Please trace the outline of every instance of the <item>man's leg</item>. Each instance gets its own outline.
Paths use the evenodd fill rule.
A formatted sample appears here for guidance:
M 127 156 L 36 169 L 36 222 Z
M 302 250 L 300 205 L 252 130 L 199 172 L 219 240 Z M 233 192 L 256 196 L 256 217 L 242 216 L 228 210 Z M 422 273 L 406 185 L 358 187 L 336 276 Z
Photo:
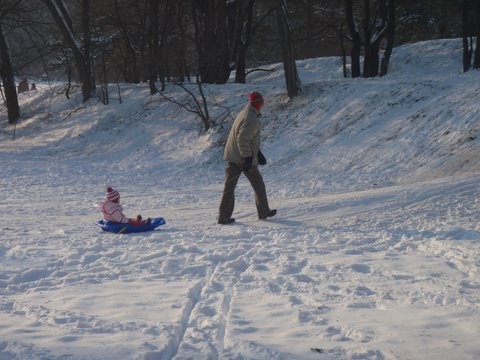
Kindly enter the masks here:
M 234 194 L 237 183 L 242 171 L 240 166 L 234 163 L 228 162 L 225 172 L 225 181 L 224 188 L 219 209 L 218 223 L 228 223 L 233 213 L 235 202 L 235 194 Z
M 244 174 L 250 182 L 255 193 L 255 200 L 259 219 L 263 219 L 268 216 L 272 216 L 271 213 L 268 202 L 265 185 L 262 176 L 259 171 L 257 166 L 252 166 L 250 170 Z

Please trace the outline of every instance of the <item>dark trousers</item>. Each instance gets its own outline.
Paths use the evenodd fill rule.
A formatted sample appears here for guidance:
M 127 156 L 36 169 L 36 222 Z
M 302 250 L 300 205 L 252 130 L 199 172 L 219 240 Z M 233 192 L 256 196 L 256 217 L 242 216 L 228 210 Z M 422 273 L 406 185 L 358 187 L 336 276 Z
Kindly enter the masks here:
M 233 213 L 235 202 L 235 190 L 238 180 L 242 173 L 241 165 L 230 162 L 227 165 L 225 172 L 225 182 L 224 189 L 219 209 L 219 220 L 225 220 L 231 218 Z M 270 210 L 266 193 L 266 190 L 262 175 L 260 173 L 257 166 L 252 166 L 248 172 L 243 172 L 249 181 L 255 193 L 255 202 L 259 218 L 264 218 L 269 214 Z

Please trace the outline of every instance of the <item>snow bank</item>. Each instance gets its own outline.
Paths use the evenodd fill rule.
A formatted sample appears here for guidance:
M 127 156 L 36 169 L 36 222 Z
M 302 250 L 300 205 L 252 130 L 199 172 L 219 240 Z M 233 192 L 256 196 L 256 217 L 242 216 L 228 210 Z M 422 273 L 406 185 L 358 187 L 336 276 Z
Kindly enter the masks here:
M 23 118 L 16 128 L 16 141 L 10 140 L 14 129 L 6 125 L 5 115 L 0 115 L 0 210 L 2 214 L 0 250 L 0 358 L 5 359 L 312 359 L 479 359 L 480 256 L 478 131 L 479 73 L 460 73 L 461 41 L 444 40 L 402 46 L 393 53 L 391 74 L 381 79 L 342 79 L 340 60 L 333 58 L 304 60 L 297 62 L 305 93 L 293 100 L 286 100 L 281 65 L 272 65 L 273 72 L 252 73 L 247 85 L 204 86 L 217 127 L 205 133 L 200 120 L 158 97 L 149 95 L 146 85 L 121 85 L 123 103 L 82 103 L 78 95 L 66 101 L 59 88 L 38 84 L 39 91 L 20 94 Z M 250 185 L 242 178 L 236 192 L 235 226 L 216 225 L 216 214 L 223 183 L 222 145 L 234 116 L 245 104 L 247 91 L 261 90 L 267 100 L 263 118 L 263 146 L 268 163 L 262 170 L 272 206 L 280 211 L 271 221 L 257 221 Z M 127 215 L 164 216 L 168 224 L 151 233 L 121 235 L 105 234 L 94 224 L 99 217 L 97 205 L 107 184 L 120 190 Z M 181 99 L 181 89 L 169 88 L 168 93 Z

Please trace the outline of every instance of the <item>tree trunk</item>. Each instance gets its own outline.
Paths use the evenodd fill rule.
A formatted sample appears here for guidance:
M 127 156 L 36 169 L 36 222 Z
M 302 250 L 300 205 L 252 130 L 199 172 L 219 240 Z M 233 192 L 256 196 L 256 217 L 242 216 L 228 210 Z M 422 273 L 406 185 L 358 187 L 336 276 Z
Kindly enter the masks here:
M 311 58 L 315 57 L 315 45 L 313 40 L 315 31 L 316 24 L 315 20 L 314 0 L 307 0 L 305 5 L 306 9 L 306 33 L 307 57 Z
M 376 42 L 369 43 L 367 40 L 365 47 L 365 54 L 363 72 L 363 77 L 367 78 L 370 77 L 374 77 L 378 75 L 379 71 L 379 44 Z
M 289 98 L 295 97 L 299 94 L 300 90 L 299 80 L 294 55 L 293 47 L 290 36 L 290 30 L 288 22 L 288 15 L 285 0 L 279 0 L 279 4 L 277 5 L 276 14 L 280 35 L 280 39 L 283 57 L 283 61 L 287 90 Z
M 59 28 L 68 46 L 72 51 L 76 64 L 78 73 L 82 86 L 83 102 L 85 102 L 91 98 L 93 86 L 92 83 L 92 75 L 91 68 L 88 67 L 88 63 L 77 42 L 71 19 L 66 8 L 63 6 L 64 4 L 62 0 L 43 0 L 43 1 L 49 10 L 55 22 Z M 84 2 L 88 2 L 88 0 L 84 0 Z
M 395 9 L 395 0 L 388 0 L 387 33 L 386 45 L 384 53 L 382 58 L 380 72 L 380 76 L 387 75 L 390 58 L 393 50 L 395 35 L 395 29 L 396 25 L 395 16 L 396 18 Z
M 134 46 L 130 37 L 129 31 L 127 26 L 120 11 L 120 5 L 118 4 L 118 0 L 115 0 L 114 6 L 116 18 L 115 19 L 118 23 L 119 31 L 124 44 L 126 53 L 123 57 L 122 62 L 122 71 L 125 82 L 139 83 L 140 79 L 138 70 L 137 61 L 136 51 Z
M 177 82 L 183 82 L 185 79 L 187 72 L 188 72 L 186 64 L 186 53 L 187 31 L 184 19 L 184 7 L 183 2 L 179 1 L 175 3 L 176 8 L 175 13 L 176 23 L 179 30 L 179 40 L 176 45 L 174 50 L 175 56 L 174 62 L 175 80 Z
M 474 55 L 473 68 L 476 69 L 480 69 L 480 1 L 477 0 L 475 4 L 476 4 L 475 8 L 476 22 L 475 20 L 476 25 L 476 29 L 475 33 L 476 39 L 476 45 Z
M 216 68 L 215 71 L 215 82 L 219 84 L 223 84 L 227 82 L 231 71 L 229 64 L 230 63 L 229 58 L 230 55 L 228 39 L 228 34 L 226 21 L 227 9 L 226 0 L 217 0 L 216 13 L 215 29 L 217 41 L 215 60 L 214 63 Z
M 159 29 L 158 14 L 159 0 L 149 0 L 149 80 L 150 92 L 152 95 L 158 92 L 156 85 L 158 74 L 159 50 Z
M 229 57 L 230 53 L 228 43 L 226 20 L 226 0 L 205 0 L 196 2 L 194 4 L 196 40 L 199 57 L 199 73 L 201 82 L 222 84 L 226 83 L 230 74 L 229 61 Z
M 346 14 L 346 19 L 348 26 L 352 39 L 351 64 L 351 74 L 352 78 L 355 78 L 361 76 L 360 63 L 361 41 L 360 34 L 353 15 L 353 0 L 345 0 Z
M 370 0 L 363 0 L 365 4 L 364 8 L 363 29 L 365 41 L 364 59 L 363 68 L 363 77 L 370 77 L 371 66 L 372 58 L 373 54 L 372 53 L 371 39 L 370 18 Z
M 82 0 L 82 23 L 83 31 L 84 49 L 83 53 L 85 61 L 85 66 L 87 70 L 87 76 L 89 76 L 89 80 L 87 84 L 90 88 L 91 92 L 95 90 L 95 82 L 93 69 L 92 62 L 91 39 L 90 22 L 90 0 Z
M 235 33 L 234 41 L 236 45 L 233 50 L 235 59 L 235 83 L 246 83 L 246 54 L 252 38 L 252 29 L 253 7 L 255 0 L 249 0 L 245 8 L 238 12 L 238 17 L 237 30 Z
M 20 111 L 15 85 L 14 73 L 11 61 L 9 47 L 3 29 L 0 23 L 0 58 L 1 62 L 0 71 L 0 77 L 2 78 L 5 95 L 6 105 L 7 105 L 8 121 L 9 124 L 15 124 L 20 116 Z
M 347 78 L 348 76 L 347 59 L 347 55 L 345 47 L 344 37 L 343 30 L 340 28 L 338 31 L 338 36 L 340 44 L 340 48 L 342 63 L 343 74 L 344 78 Z
M 462 0 L 462 28 L 463 50 L 463 71 L 466 72 L 470 69 L 471 65 L 471 51 L 468 39 L 470 35 L 469 32 L 469 0 Z
M 365 40 L 365 51 L 364 64 L 363 77 L 376 77 L 379 73 L 379 44 L 384 35 L 385 29 L 385 12 L 384 10 L 385 0 L 382 0 L 378 5 L 377 14 L 372 18 L 370 0 L 365 0 L 364 28 Z

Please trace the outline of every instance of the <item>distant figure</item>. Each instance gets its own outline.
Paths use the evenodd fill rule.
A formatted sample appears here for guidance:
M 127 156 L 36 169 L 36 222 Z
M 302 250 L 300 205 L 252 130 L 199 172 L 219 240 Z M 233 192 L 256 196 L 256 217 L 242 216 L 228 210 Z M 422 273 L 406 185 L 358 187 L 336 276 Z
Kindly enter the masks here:
M 34 83 L 32 83 L 30 90 L 30 91 L 34 91 L 38 89 L 36 89 L 36 84 Z
M 234 208 L 235 198 L 234 192 L 238 181 L 242 173 L 247 177 L 255 193 L 255 201 L 259 219 L 263 220 L 269 217 L 275 216 L 278 211 L 269 207 L 265 186 L 262 176 L 259 171 L 257 165 L 266 165 L 266 160 L 260 149 L 260 111 L 264 104 L 263 96 L 258 92 L 253 92 L 248 95 L 249 101 L 247 105 L 238 115 L 235 119 L 228 137 L 224 152 L 224 158 L 227 162 L 225 173 L 225 180 L 224 189 L 219 209 L 218 224 L 230 224 L 236 222 L 232 216 Z
M 151 219 L 143 220 L 142 219 L 141 215 L 137 215 L 136 219 L 129 218 L 124 215 L 122 207 L 120 204 L 120 196 L 119 192 L 108 186 L 104 200 L 99 205 L 104 220 L 116 223 L 127 223 L 132 224 L 138 226 L 152 223 L 151 222 Z
M 22 93 L 30 91 L 29 90 L 29 85 L 27 79 L 22 79 L 24 80 L 21 80 L 18 86 L 18 94 Z

